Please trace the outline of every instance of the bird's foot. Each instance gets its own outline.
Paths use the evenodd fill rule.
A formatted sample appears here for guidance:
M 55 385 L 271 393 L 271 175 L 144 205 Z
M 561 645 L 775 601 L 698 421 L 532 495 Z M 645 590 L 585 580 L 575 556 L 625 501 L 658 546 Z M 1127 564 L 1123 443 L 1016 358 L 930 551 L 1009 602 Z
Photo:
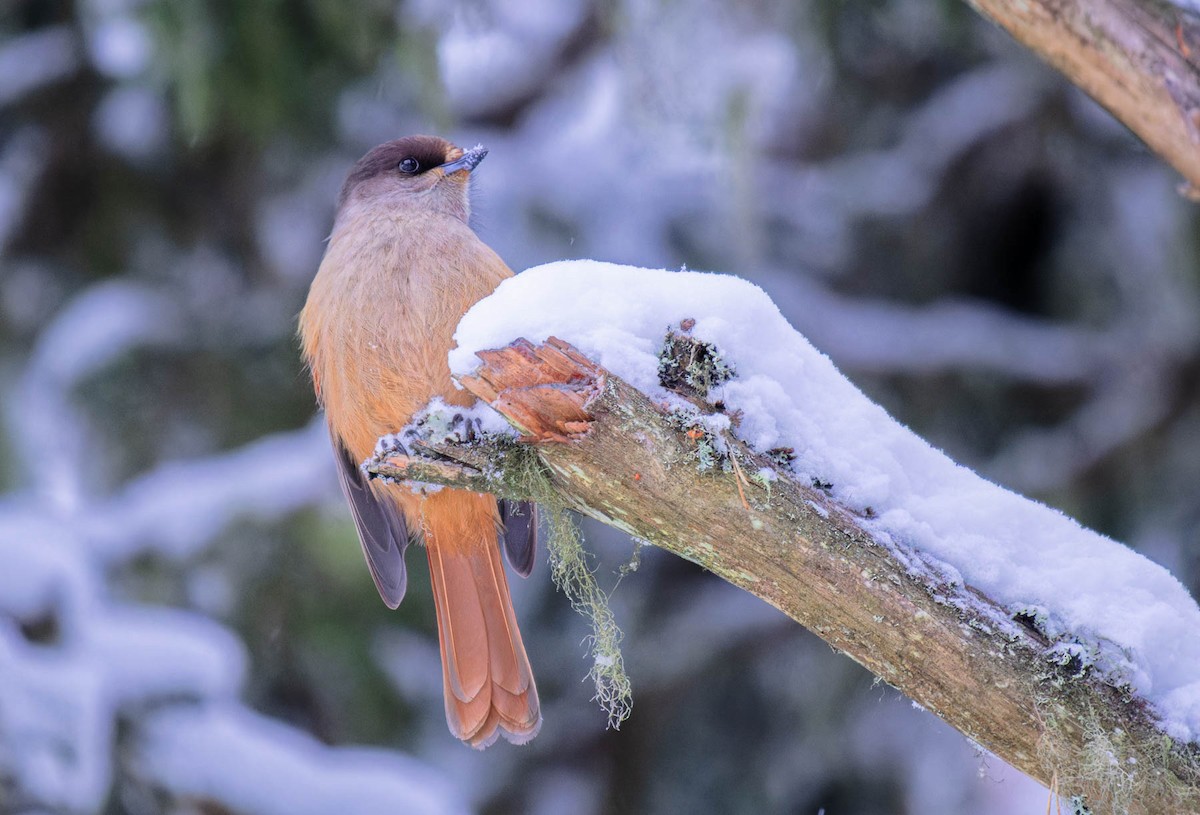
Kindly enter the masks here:
M 400 434 L 389 434 L 379 438 L 376 445 L 374 456 L 374 460 L 383 460 L 396 455 L 408 456 L 408 451 L 406 447 L 402 442 Z
M 446 441 L 461 444 L 471 444 L 479 441 L 484 434 L 481 421 L 478 417 L 456 413 L 450 417 L 445 437 Z

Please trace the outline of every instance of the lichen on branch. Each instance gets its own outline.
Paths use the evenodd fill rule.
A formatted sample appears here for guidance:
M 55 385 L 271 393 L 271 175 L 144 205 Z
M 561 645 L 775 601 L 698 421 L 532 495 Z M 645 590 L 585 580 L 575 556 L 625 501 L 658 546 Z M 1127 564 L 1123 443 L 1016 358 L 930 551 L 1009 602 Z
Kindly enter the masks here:
M 588 673 L 595 685 L 595 699 L 607 714 L 609 727 L 618 728 L 632 710 L 632 685 L 625 670 L 620 645 L 623 636 L 611 608 L 608 594 L 601 588 L 592 569 L 579 527 L 532 445 L 518 443 L 515 434 L 484 429 L 489 424 L 475 415 L 481 408 L 459 409 L 439 401 L 416 415 L 412 423 L 397 434 L 381 439 L 374 457 L 364 466 L 371 477 L 410 482 L 416 489 L 426 489 L 426 482 L 458 486 L 537 503 L 545 520 L 545 540 L 553 581 L 575 610 L 589 621 L 592 665 Z

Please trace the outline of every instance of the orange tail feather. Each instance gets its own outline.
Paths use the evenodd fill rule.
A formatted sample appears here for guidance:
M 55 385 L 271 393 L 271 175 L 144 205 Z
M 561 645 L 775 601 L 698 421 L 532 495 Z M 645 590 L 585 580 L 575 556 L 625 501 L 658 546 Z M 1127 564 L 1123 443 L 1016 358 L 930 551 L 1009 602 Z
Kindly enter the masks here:
M 525 744 L 537 734 L 541 724 L 540 708 L 536 687 L 512 606 L 508 584 L 499 553 L 495 525 L 489 522 L 484 529 L 463 529 L 459 523 L 439 531 L 436 514 L 426 514 L 426 547 L 436 608 L 443 669 L 446 714 L 449 728 L 456 736 L 479 750 L 490 745 L 501 735 L 512 744 Z M 455 540 L 465 533 L 476 540 L 469 541 Z

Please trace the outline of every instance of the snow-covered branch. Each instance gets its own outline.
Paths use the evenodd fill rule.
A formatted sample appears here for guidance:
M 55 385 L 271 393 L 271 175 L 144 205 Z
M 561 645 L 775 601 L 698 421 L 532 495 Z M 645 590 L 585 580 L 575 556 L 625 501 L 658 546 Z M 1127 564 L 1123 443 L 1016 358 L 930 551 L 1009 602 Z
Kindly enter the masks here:
M 1186 812 L 1200 804 L 1200 753 L 1194 745 L 1200 725 L 1200 648 L 1193 636 L 1200 609 L 1168 572 L 1046 507 L 1008 492 L 953 464 L 870 403 L 778 315 L 760 291 L 732 278 L 574 262 L 532 270 L 505 284 L 464 318 L 452 362 L 460 384 L 505 417 L 523 438 L 469 431 L 474 419 L 435 408 L 369 467 L 378 475 L 483 490 L 516 498 L 546 499 L 546 492 L 528 472 L 531 450 L 560 502 L 688 559 L 772 604 L 1011 764 L 1067 793 L 1082 795 L 1093 812 Z M 533 337 L 500 347 L 504 335 Z

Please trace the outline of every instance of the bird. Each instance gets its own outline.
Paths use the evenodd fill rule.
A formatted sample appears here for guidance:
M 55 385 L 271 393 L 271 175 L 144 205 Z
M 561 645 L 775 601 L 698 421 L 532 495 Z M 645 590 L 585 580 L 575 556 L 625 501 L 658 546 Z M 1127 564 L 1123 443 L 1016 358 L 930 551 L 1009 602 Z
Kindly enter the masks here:
M 502 546 L 513 569 L 524 578 L 532 571 L 537 545 L 537 508 L 529 503 L 500 502 L 492 495 L 448 488 L 420 494 L 409 486 L 368 479 L 359 465 L 374 452 L 378 438 L 399 431 L 436 396 L 452 406 L 471 406 L 476 399 L 453 385 L 447 361 L 457 323 L 467 310 L 513 274 L 501 258 L 477 236 L 470 224 L 470 179 L 488 151 L 481 146 L 465 150 L 438 136 L 414 135 L 387 142 L 368 151 L 349 171 L 338 198 L 333 228 L 298 323 L 302 351 L 329 428 L 338 473 L 374 583 L 388 608 L 398 608 L 407 588 L 405 553 L 410 541 L 422 540 L 429 564 L 441 655 L 446 719 L 451 734 L 480 750 L 502 737 L 514 744 L 526 744 L 538 733 L 542 722 L 536 685 L 518 625 L 500 552 Z

